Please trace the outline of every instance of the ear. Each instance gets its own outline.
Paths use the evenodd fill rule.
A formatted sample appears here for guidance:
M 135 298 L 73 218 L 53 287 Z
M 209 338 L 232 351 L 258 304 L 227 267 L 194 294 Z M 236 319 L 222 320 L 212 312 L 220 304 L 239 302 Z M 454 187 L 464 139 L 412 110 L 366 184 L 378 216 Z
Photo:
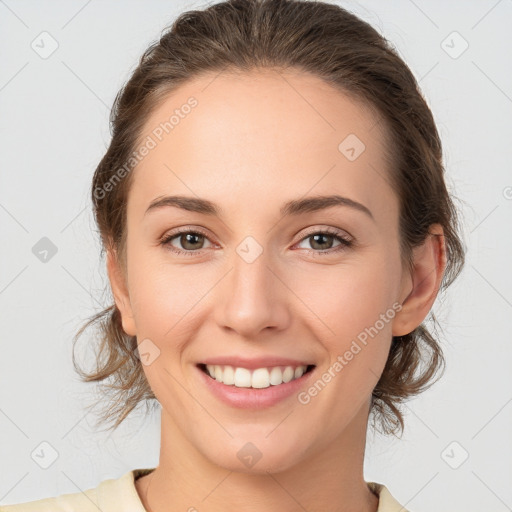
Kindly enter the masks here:
M 413 249 L 414 268 L 411 275 L 407 278 L 409 292 L 402 304 L 402 308 L 394 318 L 392 336 L 402 336 L 410 333 L 421 324 L 428 314 L 437 296 L 446 266 L 446 248 L 443 227 L 439 224 L 433 224 L 429 230 L 430 234 L 422 245 Z M 410 283 L 412 279 L 412 287 Z
M 107 272 L 114 297 L 116 305 L 120 312 L 122 320 L 122 327 L 126 334 L 132 336 L 136 336 L 136 329 L 130 300 L 128 290 L 124 273 L 122 269 L 116 252 L 108 248 L 106 256 Z

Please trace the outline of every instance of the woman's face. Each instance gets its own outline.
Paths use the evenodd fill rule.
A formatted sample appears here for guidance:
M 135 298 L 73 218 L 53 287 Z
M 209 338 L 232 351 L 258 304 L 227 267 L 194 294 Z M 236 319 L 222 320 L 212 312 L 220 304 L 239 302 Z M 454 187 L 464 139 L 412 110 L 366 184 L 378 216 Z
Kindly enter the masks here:
M 402 271 L 399 252 L 398 199 L 388 182 L 389 169 L 382 123 L 368 110 L 315 77 L 303 73 L 262 71 L 237 75 L 209 74 L 186 84 L 169 96 L 152 114 L 140 139 L 148 150 L 137 150 L 144 157 L 135 169 L 127 206 L 127 290 L 122 309 L 124 331 L 138 337 L 145 376 L 162 407 L 162 427 L 217 466 L 245 471 L 284 470 L 327 448 L 349 432 L 350 424 L 366 425 L 370 396 L 384 368 L 394 333 L 400 305 L 410 290 L 411 281 Z M 228 385 L 206 375 L 199 365 L 209 362 L 232 366 L 238 387 L 230 383 L 230 372 L 224 373 Z M 282 375 L 275 367 L 292 366 L 293 377 L 297 365 L 314 365 L 313 370 L 288 383 L 277 384 Z M 348 200 L 323 204 L 309 201 L 318 196 L 339 196 Z M 152 209 L 150 203 L 170 195 L 184 198 Z M 250 461 L 261 456 L 261 462 L 253 467 Z M 191 231 L 192 235 L 178 235 L 178 230 Z

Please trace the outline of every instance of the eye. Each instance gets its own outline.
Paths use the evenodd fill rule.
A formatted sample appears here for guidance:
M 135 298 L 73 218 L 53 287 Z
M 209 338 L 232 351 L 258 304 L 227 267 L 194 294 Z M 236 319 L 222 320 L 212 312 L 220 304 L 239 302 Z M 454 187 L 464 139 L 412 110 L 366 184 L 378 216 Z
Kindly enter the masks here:
M 187 230 L 176 231 L 172 233 L 164 235 L 164 237 L 160 240 L 160 244 L 167 247 L 172 251 L 178 254 L 188 255 L 192 255 L 202 249 L 201 244 L 205 240 L 209 240 L 204 232 L 197 230 L 185 229 Z M 179 239 L 177 240 L 183 249 L 177 248 L 171 242 L 175 239 Z
M 309 232 L 306 236 L 302 238 L 299 244 L 309 240 L 313 249 L 307 249 L 308 252 L 316 256 L 331 255 L 339 252 L 353 245 L 353 240 L 339 231 L 334 229 L 317 229 Z M 172 232 L 163 236 L 160 241 L 160 244 L 177 254 L 191 256 L 201 251 L 205 240 L 211 244 L 206 234 L 202 230 L 189 228 Z M 172 243 L 176 238 L 181 247 L 177 247 Z M 332 243 L 333 240 L 338 241 L 338 245 L 333 248 Z
M 313 250 L 308 249 L 307 252 L 314 254 L 316 256 L 332 255 L 352 246 L 353 244 L 353 240 L 339 231 L 338 230 L 326 229 L 320 230 L 311 231 L 311 232 L 301 239 L 301 243 L 305 241 L 309 241 L 311 247 L 313 247 Z M 333 239 L 339 242 L 339 244 L 333 248 L 332 243 Z

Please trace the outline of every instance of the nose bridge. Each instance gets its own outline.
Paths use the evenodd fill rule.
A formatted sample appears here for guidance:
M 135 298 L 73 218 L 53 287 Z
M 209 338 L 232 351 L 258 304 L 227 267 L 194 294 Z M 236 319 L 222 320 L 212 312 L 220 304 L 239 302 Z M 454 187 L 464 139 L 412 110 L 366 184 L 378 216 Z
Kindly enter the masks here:
M 231 271 L 226 277 L 223 287 L 219 291 L 222 296 L 217 298 L 219 307 L 217 312 L 219 325 L 224 325 L 248 337 L 255 336 L 259 331 L 268 327 L 277 327 L 282 328 L 286 317 L 285 313 L 287 309 L 283 300 L 285 296 L 279 288 L 283 286 L 270 269 L 272 265 L 272 255 L 265 247 L 252 236 L 247 236 L 235 249 L 230 263 Z

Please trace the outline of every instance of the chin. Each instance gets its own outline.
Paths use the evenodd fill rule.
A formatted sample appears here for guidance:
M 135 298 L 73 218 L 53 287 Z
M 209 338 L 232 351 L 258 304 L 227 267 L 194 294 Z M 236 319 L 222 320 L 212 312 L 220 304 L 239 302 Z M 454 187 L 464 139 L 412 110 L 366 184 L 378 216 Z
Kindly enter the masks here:
M 233 438 L 226 444 L 219 442 L 217 452 L 212 452 L 212 446 L 207 447 L 207 452 L 202 452 L 213 464 L 235 472 L 264 475 L 268 473 L 277 473 L 285 471 L 299 463 L 303 451 L 297 448 L 302 446 L 303 441 L 293 439 L 294 436 L 286 436 L 287 442 L 283 442 L 283 436 L 277 436 L 271 440 L 272 435 L 266 439 L 266 433 L 259 436 L 253 435 Z

